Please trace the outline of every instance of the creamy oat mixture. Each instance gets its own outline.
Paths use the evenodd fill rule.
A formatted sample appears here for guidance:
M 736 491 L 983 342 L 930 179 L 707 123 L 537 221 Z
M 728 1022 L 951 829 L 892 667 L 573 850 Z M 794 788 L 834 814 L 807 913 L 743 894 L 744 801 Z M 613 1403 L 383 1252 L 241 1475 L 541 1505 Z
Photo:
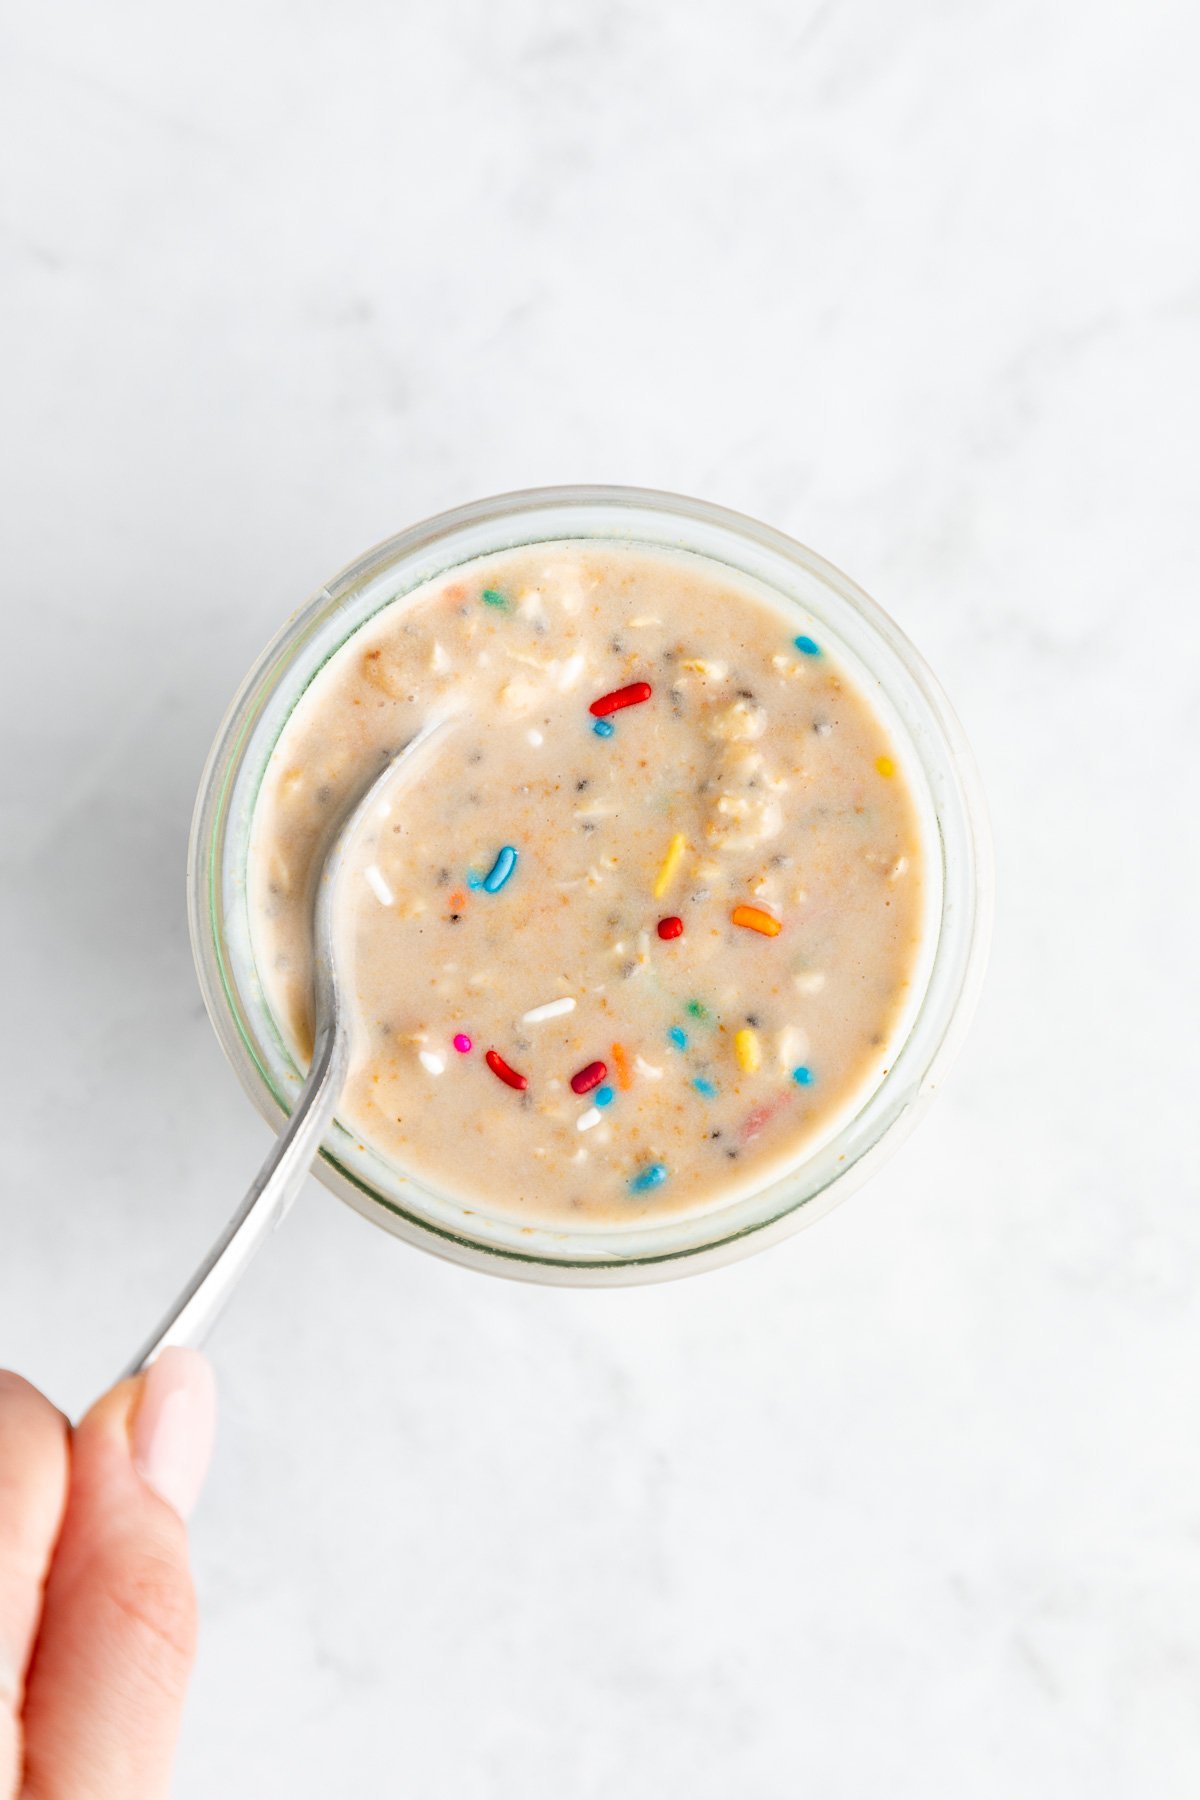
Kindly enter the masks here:
M 916 816 L 898 757 L 873 709 L 794 610 L 770 605 L 718 564 L 643 547 L 568 541 L 507 552 L 467 565 L 384 608 L 328 661 L 290 717 L 269 763 L 255 814 L 249 897 L 255 955 L 270 1006 L 299 1061 L 310 1054 L 310 881 L 333 829 L 368 777 L 434 713 L 454 719 L 365 826 L 346 880 L 346 928 L 354 972 L 357 1054 L 339 1117 L 402 1172 L 474 1206 L 537 1224 L 616 1225 L 713 1204 L 794 1164 L 882 1074 L 909 991 L 921 932 L 921 864 Z

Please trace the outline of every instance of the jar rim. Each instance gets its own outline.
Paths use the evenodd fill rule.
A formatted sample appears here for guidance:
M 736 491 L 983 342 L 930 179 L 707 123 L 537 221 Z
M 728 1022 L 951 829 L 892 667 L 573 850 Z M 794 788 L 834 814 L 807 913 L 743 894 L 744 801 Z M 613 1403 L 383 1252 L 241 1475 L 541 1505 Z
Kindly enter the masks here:
M 936 1091 L 965 1034 L 983 980 L 992 916 L 991 844 L 981 787 L 965 735 L 935 676 L 891 617 L 834 565 L 773 527 L 703 500 L 646 489 L 604 484 L 530 489 L 481 499 L 428 518 L 377 544 L 343 568 L 286 621 L 241 682 L 219 728 L 203 771 L 192 823 L 188 862 L 189 929 L 202 996 L 223 1050 L 261 1114 L 277 1127 L 290 1108 L 251 1025 L 236 966 L 237 912 L 245 896 L 230 865 L 231 843 L 253 774 L 251 759 L 272 729 L 272 707 L 285 718 L 328 655 L 338 628 L 351 636 L 377 608 L 351 624 L 354 605 L 384 579 L 403 578 L 403 593 L 476 556 L 543 541 L 603 539 L 684 550 L 764 581 L 784 599 L 819 598 L 811 613 L 865 661 L 889 706 L 900 707 L 928 789 L 941 864 L 940 911 L 924 984 L 899 1053 L 860 1108 L 812 1155 L 808 1154 L 759 1194 L 726 1207 L 664 1220 L 654 1233 L 592 1232 L 585 1239 L 550 1228 L 530 1232 L 474 1211 L 470 1229 L 453 1230 L 420 1210 L 420 1183 L 407 1182 L 412 1207 L 378 1191 L 346 1157 L 349 1134 L 335 1125 L 313 1169 L 321 1182 L 377 1224 L 452 1261 L 519 1278 L 563 1284 L 622 1285 L 689 1273 L 751 1253 L 810 1223 L 849 1194 L 905 1136 Z M 286 705 L 286 681 L 306 650 L 321 656 Z M 876 672 L 880 657 L 896 685 Z

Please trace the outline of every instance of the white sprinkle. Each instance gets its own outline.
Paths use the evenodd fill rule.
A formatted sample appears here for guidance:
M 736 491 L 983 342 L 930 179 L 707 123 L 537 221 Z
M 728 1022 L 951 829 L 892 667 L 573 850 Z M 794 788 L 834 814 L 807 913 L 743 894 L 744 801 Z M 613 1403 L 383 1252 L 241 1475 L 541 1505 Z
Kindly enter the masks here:
M 377 864 L 369 864 L 364 871 L 366 880 L 382 905 L 389 906 L 394 904 L 395 897 Z
M 419 1060 L 424 1068 L 432 1075 L 440 1075 L 445 1070 L 445 1058 L 439 1054 L 423 1049 L 419 1054 Z
M 588 1130 L 601 1123 L 603 1115 L 599 1109 L 593 1106 L 579 1116 L 577 1120 L 577 1129 L 582 1132 Z
M 661 1079 L 663 1072 L 662 1068 L 651 1065 L 644 1060 L 641 1056 L 637 1054 L 634 1065 L 637 1072 L 650 1079 Z
M 556 678 L 556 684 L 560 691 L 569 691 L 577 682 L 585 667 L 585 659 L 582 653 L 577 653 L 565 660 L 558 671 Z
M 650 626 L 657 625 L 661 623 L 660 617 L 648 615 L 641 615 L 628 621 L 630 628 L 644 628 Z
M 522 1016 L 522 1023 L 534 1024 L 565 1015 L 574 1010 L 577 1001 L 571 997 L 566 997 L 535 1007 Z
M 540 747 L 544 742 L 544 737 L 542 733 L 535 729 L 530 729 L 527 734 L 527 740 L 533 747 Z
M 778 1066 L 781 1072 L 788 1073 L 798 1065 L 808 1062 L 811 1048 L 809 1035 L 803 1028 L 793 1025 L 787 1025 L 779 1032 L 776 1053 Z
M 586 1148 L 581 1146 L 577 1150 L 569 1160 L 574 1164 L 580 1164 L 587 1161 L 588 1157 L 588 1152 Z
M 794 976 L 794 985 L 798 992 L 805 994 L 814 994 L 821 991 L 825 985 L 826 977 L 824 973 L 819 971 L 805 971 Z
M 444 672 L 450 668 L 450 658 L 441 644 L 436 639 L 432 647 L 431 660 L 432 669 L 436 672 Z

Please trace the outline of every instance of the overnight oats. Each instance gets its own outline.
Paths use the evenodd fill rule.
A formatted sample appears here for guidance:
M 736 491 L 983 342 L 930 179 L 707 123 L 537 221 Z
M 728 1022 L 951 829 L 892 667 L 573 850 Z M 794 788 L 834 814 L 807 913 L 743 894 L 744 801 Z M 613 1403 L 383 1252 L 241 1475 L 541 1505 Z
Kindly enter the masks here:
M 442 727 L 381 790 L 352 847 L 339 906 L 354 1054 L 327 1163 L 341 1192 L 406 1235 L 485 1267 L 496 1256 L 596 1277 L 723 1251 L 781 1224 L 865 1166 L 931 1083 L 978 976 L 987 897 L 977 878 L 981 830 L 958 765 L 938 766 L 929 726 L 888 671 L 879 618 L 850 616 L 819 590 L 843 579 L 772 533 L 763 538 L 809 561 L 803 594 L 760 555 L 719 554 L 743 522 L 700 508 L 712 531 L 662 531 L 688 504 L 611 490 L 567 490 L 490 503 L 434 523 L 423 555 L 397 539 L 316 599 L 309 641 L 270 668 L 231 755 L 209 856 L 208 929 L 220 934 L 223 987 L 262 1083 L 287 1106 L 312 1050 L 312 889 L 326 849 L 348 809 L 389 760 L 432 720 Z M 971 860 L 966 887 L 946 862 L 956 828 Z
M 297 707 L 272 754 L 259 798 L 249 867 L 251 936 L 270 1005 L 299 1061 L 311 1050 L 311 885 L 333 827 L 372 773 L 432 716 L 450 723 L 366 824 L 344 885 L 356 1053 L 339 1116 L 392 1163 L 469 1201 L 542 1223 L 574 1219 L 600 1224 L 705 1205 L 795 1160 L 879 1078 L 905 1007 L 922 933 L 920 835 L 901 757 L 863 695 L 828 651 L 723 571 L 641 548 L 557 543 L 508 552 L 459 569 L 384 609 L 326 664 Z

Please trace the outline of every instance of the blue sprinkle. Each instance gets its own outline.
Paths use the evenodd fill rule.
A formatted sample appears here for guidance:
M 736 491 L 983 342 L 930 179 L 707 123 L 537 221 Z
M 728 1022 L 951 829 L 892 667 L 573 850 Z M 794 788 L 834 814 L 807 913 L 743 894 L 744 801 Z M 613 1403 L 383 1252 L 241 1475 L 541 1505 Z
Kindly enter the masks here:
M 821 652 L 820 647 L 815 640 L 806 635 L 799 635 L 794 640 L 795 647 L 804 654 L 810 656 L 819 656 Z
M 483 878 L 472 871 L 469 871 L 466 878 L 468 888 L 475 890 L 479 890 L 483 885 Z
M 494 894 L 504 886 L 515 870 L 518 858 L 517 852 L 512 846 L 505 846 L 499 852 L 489 873 L 484 879 L 482 885 L 485 891 Z
M 715 1085 L 706 1078 L 697 1076 L 693 1081 L 692 1085 L 698 1092 L 706 1097 L 715 1097 L 718 1091 Z
M 812 1085 L 814 1078 L 811 1070 L 806 1066 L 800 1065 L 792 1071 L 792 1079 L 799 1085 L 804 1086 Z
M 674 1026 L 668 1029 L 667 1037 L 676 1048 L 682 1050 L 687 1047 L 687 1035 L 680 1027 Z
M 605 1085 L 596 1089 L 592 1097 L 597 1106 L 603 1108 L 609 1106 L 615 1097 L 614 1090 L 611 1086 Z
M 592 727 L 594 734 L 602 738 L 609 738 L 614 735 L 615 727 L 613 723 L 606 718 L 597 718 Z
M 668 1173 L 666 1166 L 661 1163 L 653 1163 L 640 1172 L 628 1183 L 632 1192 L 642 1192 L 660 1185 L 667 1179 Z

